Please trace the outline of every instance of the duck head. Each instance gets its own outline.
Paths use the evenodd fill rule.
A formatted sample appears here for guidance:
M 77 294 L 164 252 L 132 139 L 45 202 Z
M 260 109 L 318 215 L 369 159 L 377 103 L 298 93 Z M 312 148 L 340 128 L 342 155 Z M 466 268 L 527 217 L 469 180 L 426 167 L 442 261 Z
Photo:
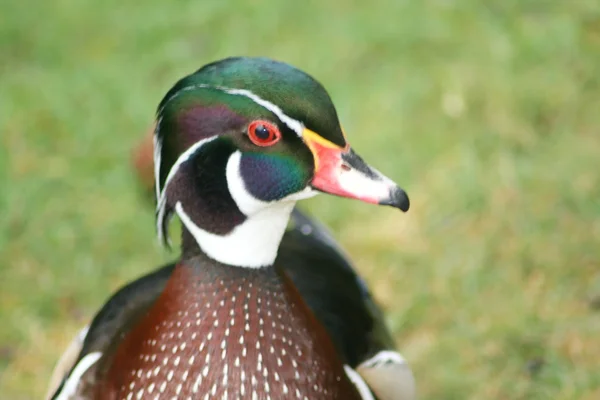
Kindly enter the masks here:
M 391 180 L 364 162 L 349 146 L 330 97 L 320 83 L 305 73 L 287 64 L 263 58 L 230 58 L 207 65 L 176 83 L 163 99 L 158 108 L 154 144 L 155 183 L 157 200 L 157 226 L 160 238 L 166 239 L 168 221 L 175 212 L 184 225 L 183 248 L 184 255 L 192 248 L 199 249 L 211 258 L 228 265 L 255 268 L 272 264 L 295 201 L 313 196 L 320 192 L 408 210 L 409 202 L 406 193 Z

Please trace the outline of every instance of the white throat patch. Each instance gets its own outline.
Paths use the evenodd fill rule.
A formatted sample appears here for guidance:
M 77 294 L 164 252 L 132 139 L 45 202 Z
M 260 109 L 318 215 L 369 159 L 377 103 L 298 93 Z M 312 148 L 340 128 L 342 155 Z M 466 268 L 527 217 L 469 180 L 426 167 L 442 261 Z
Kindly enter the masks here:
M 279 246 L 287 225 L 292 210 L 297 200 L 314 196 L 317 192 L 309 188 L 274 202 L 265 202 L 254 197 L 246 188 L 240 173 L 241 152 L 237 151 L 229 157 L 226 169 L 226 175 L 229 192 L 241 212 L 247 216 L 246 220 L 226 235 L 216 235 L 201 228 L 192 220 L 179 201 L 175 206 L 175 211 L 186 228 L 194 238 L 201 249 L 211 258 L 225 264 L 235 266 L 250 268 L 258 268 L 272 265 L 275 260 Z

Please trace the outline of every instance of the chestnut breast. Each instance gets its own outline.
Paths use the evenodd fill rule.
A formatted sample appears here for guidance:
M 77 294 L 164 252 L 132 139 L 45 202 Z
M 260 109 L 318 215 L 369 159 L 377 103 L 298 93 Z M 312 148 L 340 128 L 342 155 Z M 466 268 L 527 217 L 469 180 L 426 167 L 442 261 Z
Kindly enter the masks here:
M 360 399 L 353 385 L 346 376 L 333 344 L 322 326 L 316 320 L 287 277 L 277 268 L 248 269 L 218 264 L 200 255 L 177 266 L 165 290 L 150 310 L 125 337 L 103 369 L 104 373 L 97 385 L 98 397 L 107 399 L 162 398 L 277 399 Z

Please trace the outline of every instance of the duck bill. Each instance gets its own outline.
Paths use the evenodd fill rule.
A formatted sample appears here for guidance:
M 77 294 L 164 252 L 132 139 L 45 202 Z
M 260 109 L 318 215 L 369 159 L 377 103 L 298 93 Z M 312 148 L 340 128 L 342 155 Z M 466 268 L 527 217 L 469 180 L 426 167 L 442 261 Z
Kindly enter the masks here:
M 364 162 L 348 145 L 343 148 L 329 141 L 312 131 L 305 129 L 303 133 L 304 140 L 313 153 L 315 161 L 315 171 L 311 186 L 316 190 L 342 197 L 357 199 L 368 203 L 391 206 L 406 212 L 409 208 L 409 199 L 405 191 L 394 182 Z

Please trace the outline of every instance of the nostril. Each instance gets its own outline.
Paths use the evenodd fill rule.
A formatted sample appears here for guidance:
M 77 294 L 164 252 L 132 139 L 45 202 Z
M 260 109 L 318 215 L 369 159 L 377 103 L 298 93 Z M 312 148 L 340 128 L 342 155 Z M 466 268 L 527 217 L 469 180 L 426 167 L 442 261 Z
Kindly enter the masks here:
M 346 164 L 348 163 L 343 162 L 341 165 L 341 168 L 345 171 L 350 171 L 351 169 L 350 165 Z

